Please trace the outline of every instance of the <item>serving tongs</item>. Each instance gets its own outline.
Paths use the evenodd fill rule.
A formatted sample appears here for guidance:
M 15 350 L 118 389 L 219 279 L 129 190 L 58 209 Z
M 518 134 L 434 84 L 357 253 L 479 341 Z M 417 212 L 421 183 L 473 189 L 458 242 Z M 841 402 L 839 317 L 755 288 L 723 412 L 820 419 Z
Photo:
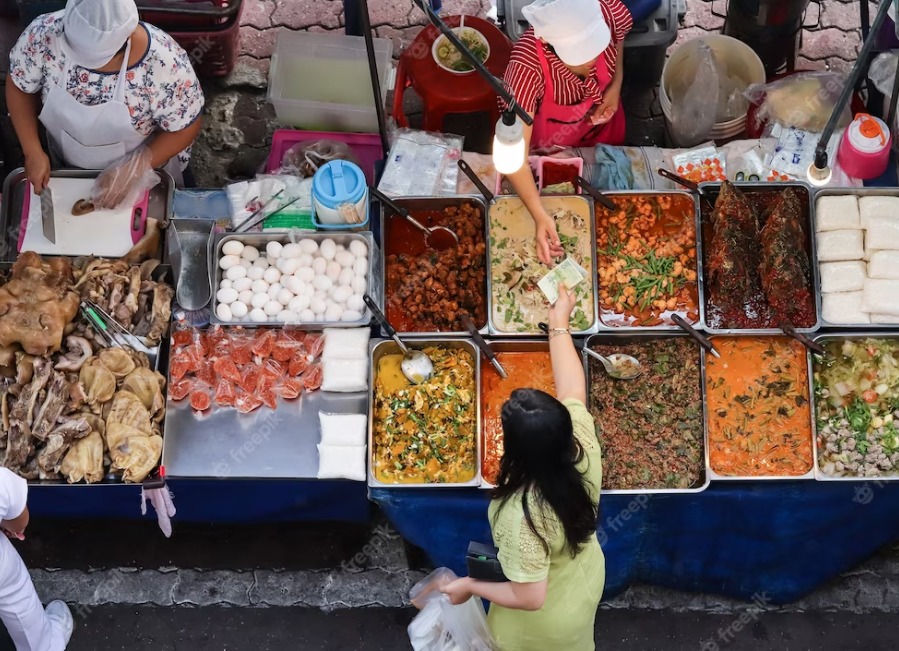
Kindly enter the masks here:
M 94 302 L 89 300 L 83 300 L 80 307 L 83 315 L 89 323 L 109 347 L 127 347 L 146 355 L 151 368 L 155 368 L 158 354 L 158 347 L 150 348 L 145 341 L 131 333 Z
M 787 321 L 784 320 L 779 323 L 779 328 L 788 336 L 794 339 L 813 352 L 822 356 L 826 355 L 825 349 L 819 344 L 800 333 L 796 331 L 793 325 Z
M 704 349 L 717 358 L 720 358 L 720 355 L 710 340 L 697 330 L 687 321 L 677 313 L 673 313 L 671 317 L 675 324 L 676 324 L 701 345 Z
M 424 234 L 426 243 L 432 248 L 439 251 L 449 249 L 458 245 L 459 241 L 458 235 L 452 230 L 444 226 L 440 226 L 426 227 L 410 215 L 407 210 L 399 206 L 391 199 L 375 188 L 371 186 L 370 191 L 373 196 L 395 213 L 408 221 Z
M 712 198 L 708 192 L 697 183 L 663 168 L 658 168 L 657 173 L 658 175 L 668 179 L 695 193 L 701 198 L 703 198 L 712 203 Z
M 489 190 L 480 178 L 471 167 L 464 159 L 459 159 L 457 163 L 458 166 L 483 196 L 485 200 L 488 204 L 492 202 L 495 197 L 494 193 Z
M 598 203 L 608 210 L 615 211 L 619 210 L 617 204 L 591 185 L 586 179 L 578 175 L 575 180 L 576 184 L 580 189 L 588 194 Z

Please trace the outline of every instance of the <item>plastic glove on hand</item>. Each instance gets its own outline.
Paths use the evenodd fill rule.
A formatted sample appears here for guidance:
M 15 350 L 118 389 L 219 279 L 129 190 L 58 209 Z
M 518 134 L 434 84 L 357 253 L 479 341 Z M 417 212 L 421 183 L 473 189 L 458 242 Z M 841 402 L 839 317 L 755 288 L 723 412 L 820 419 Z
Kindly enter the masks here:
M 145 192 L 159 183 L 159 177 L 153 169 L 152 164 L 152 153 L 147 146 L 140 146 L 109 166 L 97 177 L 91 192 L 91 201 L 97 209 L 111 209 L 134 204 Z
M 172 495 L 167 487 L 155 489 L 148 489 L 142 488 L 141 501 L 142 499 L 141 510 L 142 515 L 146 515 L 147 510 L 146 503 L 148 498 L 157 514 L 158 525 L 163 533 L 167 538 L 171 537 L 172 531 L 172 526 L 170 518 L 175 517 L 176 511 L 173 502 Z

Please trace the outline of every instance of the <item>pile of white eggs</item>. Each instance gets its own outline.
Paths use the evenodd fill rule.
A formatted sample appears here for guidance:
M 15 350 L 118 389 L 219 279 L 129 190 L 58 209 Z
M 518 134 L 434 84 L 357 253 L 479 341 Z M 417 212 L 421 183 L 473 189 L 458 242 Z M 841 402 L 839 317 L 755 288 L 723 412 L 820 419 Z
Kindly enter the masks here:
M 264 251 L 236 240 L 228 240 L 222 247 L 222 256 L 217 264 L 223 273 L 216 296 L 215 315 L 223 322 L 238 321 L 296 323 L 320 323 L 353 322 L 361 320 L 365 311 L 363 296 L 366 292 L 369 267 L 367 243 L 360 239 L 354 239 L 346 246 L 338 244 L 330 237 L 320 243 L 312 239 L 303 239 L 296 243 L 282 244 L 276 241 L 268 242 Z

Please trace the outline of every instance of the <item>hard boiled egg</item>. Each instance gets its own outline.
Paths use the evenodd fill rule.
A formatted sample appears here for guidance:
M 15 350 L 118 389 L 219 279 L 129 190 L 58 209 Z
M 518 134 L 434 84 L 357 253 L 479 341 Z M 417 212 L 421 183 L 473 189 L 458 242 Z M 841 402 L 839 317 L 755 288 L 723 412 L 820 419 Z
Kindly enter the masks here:
M 233 281 L 230 280 L 226 278 L 219 281 L 219 289 L 227 289 L 232 287 Z
M 230 288 L 224 288 L 219 290 L 216 295 L 216 299 L 221 303 L 229 304 L 237 300 L 238 296 L 238 291 L 234 289 L 229 287 Z
M 248 312 L 247 306 L 243 302 L 236 301 L 229 306 L 231 310 L 232 314 L 235 319 L 240 319 L 246 316 Z
M 299 313 L 306 309 L 310 306 L 310 297 L 303 295 L 298 295 L 291 299 L 288 304 L 288 309 L 295 312 Z
M 253 281 L 249 277 L 245 277 L 232 281 L 232 287 L 239 292 L 250 289 Z
M 248 270 L 244 267 L 238 264 L 229 268 L 225 273 L 225 277 L 233 281 L 247 276 Z
M 270 284 L 277 283 L 281 277 L 281 272 L 277 268 L 271 267 L 266 269 L 263 276 L 264 280 Z
M 257 260 L 260 255 L 258 249 L 252 246 L 245 246 L 241 253 L 241 257 L 248 260 L 253 261 Z
M 352 254 L 358 258 L 361 257 L 367 257 L 368 253 L 368 247 L 362 240 L 355 239 L 350 242 L 349 246 L 349 250 Z
M 352 294 L 346 301 L 346 306 L 348 310 L 356 311 L 362 313 L 365 309 L 365 304 L 363 299 L 360 294 Z
M 233 317 L 232 311 L 228 305 L 221 302 L 216 308 L 216 315 L 220 320 L 225 321 L 231 321 Z
M 240 258 L 235 255 L 225 255 L 220 259 L 219 266 L 222 270 L 227 270 L 237 265 L 240 265 Z
M 309 309 L 304 309 L 299 315 L 300 321 L 306 323 L 311 323 L 315 321 L 315 314 Z
M 277 293 L 276 298 L 282 305 L 287 306 L 294 297 L 293 293 L 287 289 L 282 289 Z
M 247 276 L 255 281 L 263 278 L 265 270 L 257 266 L 252 266 L 248 271 Z
M 367 282 L 365 278 L 360 276 L 355 276 L 352 282 L 351 286 L 355 294 L 363 295 L 367 290 Z
M 321 242 L 319 249 L 319 255 L 325 259 L 330 261 L 335 258 L 336 252 L 336 243 L 332 239 L 328 238 Z
M 251 304 L 254 295 L 252 291 L 248 289 L 249 290 L 244 290 L 239 292 L 238 299 L 241 303 L 243 303 L 248 306 Z
M 337 286 L 333 291 L 331 295 L 333 300 L 338 304 L 342 304 L 346 303 L 349 298 L 353 295 L 353 291 L 350 287 L 344 286 Z
M 257 293 L 253 295 L 251 302 L 251 306 L 254 308 L 263 308 L 269 301 L 269 296 L 265 293 Z
M 363 258 L 357 258 L 353 264 L 353 268 L 355 275 L 361 277 L 365 277 L 368 272 L 369 267 L 367 259 Z
M 328 262 L 325 258 L 319 257 L 314 259 L 312 264 L 312 268 L 316 275 L 323 275 L 326 271 Z
M 342 314 L 341 321 L 347 322 L 358 321 L 362 319 L 362 313 L 354 310 L 344 310 Z
M 342 267 L 352 267 L 357 257 L 352 253 L 348 251 L 339 251 L 335 256 L 335 261 Z
M 269 284 L 264 280 L 258 279 L 253 281 L 251 288 L 255 294 L 267 294 L 269 288 Z
M 283 246 L 279 256 L 286 259 L 297 258 L 301 256 L 303 252 L 303 250 L 299 244 L 290 243 Z
M 271 241 L 266 244 L 266 251 L 267 255 L 271 257 L 276 259 L 280 257 L 282 250 L 282 244 L 276 241 Z
M 319 247 L 318 243 L 314 240 L 310 239 L 303 239 L 297 244 L 301 249 L 302 253 L 310 255 L 310 256 L 314 254 L 318 251 Z
M 331 279 L 326 275 L 320 275 L 315 277 L 313 281 L 313 285 L 316 290 L 321 290 L 326 291 L 330 289 L 333 284 Z
M 240 256 L 244 248 L 244 244 L 237 240 L 229 240 L 223 244 L 222 248 L 222 252 L 227 255 Z
M 256 308 L 251 311 L 249 316 L 251 321 L 259 323 L 268 321 L 268 317 L 262 309 Z
M 331 304 L 326 308 L 324 315 L 324 320 L 328 322 L 334 322 L 340 320 L 344 310 L 342 306 L 335 304 Z
M 341 265 L 335 260 L 328 262 L 325 274 L 331 279 L 332 283 L 336 283 L 342 270 Z
M 284 307 L 280 302 L 276 301 L 268 301 L 264 306 L 264 312 L 269 316 L 274 316 L 278 314 L 283 311 Z

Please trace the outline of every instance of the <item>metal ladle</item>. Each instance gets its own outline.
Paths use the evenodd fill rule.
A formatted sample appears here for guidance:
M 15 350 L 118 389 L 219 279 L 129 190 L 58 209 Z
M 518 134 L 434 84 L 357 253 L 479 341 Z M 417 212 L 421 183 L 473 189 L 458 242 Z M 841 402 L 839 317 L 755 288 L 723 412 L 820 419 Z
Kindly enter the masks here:
M 432 361 L 422 351 L 409 349 L 398 336 L 395 330 L 370 296 L 366 294 L 362 298 L 378 322 L 379 322 L 386 332 L 397 344 L 404 355 L 404 359 L 401 363 L 401 370 L 407 379 L 414 384 L 420 384 L 430 379 L 434 370 Z
M 457 234 L 449 228 L 442 226 L 427 227 L 423 225 L 410 215 L 408 211 L 394 203 L 391 199 L 373 187 L 370 190 L 371 194 L 375 197 L 383 204 L 415 226 L 416 228 L 424 233 L 426 243 L 432 248 L 436 250 L 445 250 L 457 246 L 459 242 L 459 238 Z
M 635 358 L 629 355 L 618 353 L 611 354 L 607 357 L 601 355 L 589 348 L 585 346 L 584 351 L 589 355 L 600 361 L 608 374 L 610 376 L 616 379 L 627 380 L 634 379 L 642 374 L 643 369 L 639 361 Z

